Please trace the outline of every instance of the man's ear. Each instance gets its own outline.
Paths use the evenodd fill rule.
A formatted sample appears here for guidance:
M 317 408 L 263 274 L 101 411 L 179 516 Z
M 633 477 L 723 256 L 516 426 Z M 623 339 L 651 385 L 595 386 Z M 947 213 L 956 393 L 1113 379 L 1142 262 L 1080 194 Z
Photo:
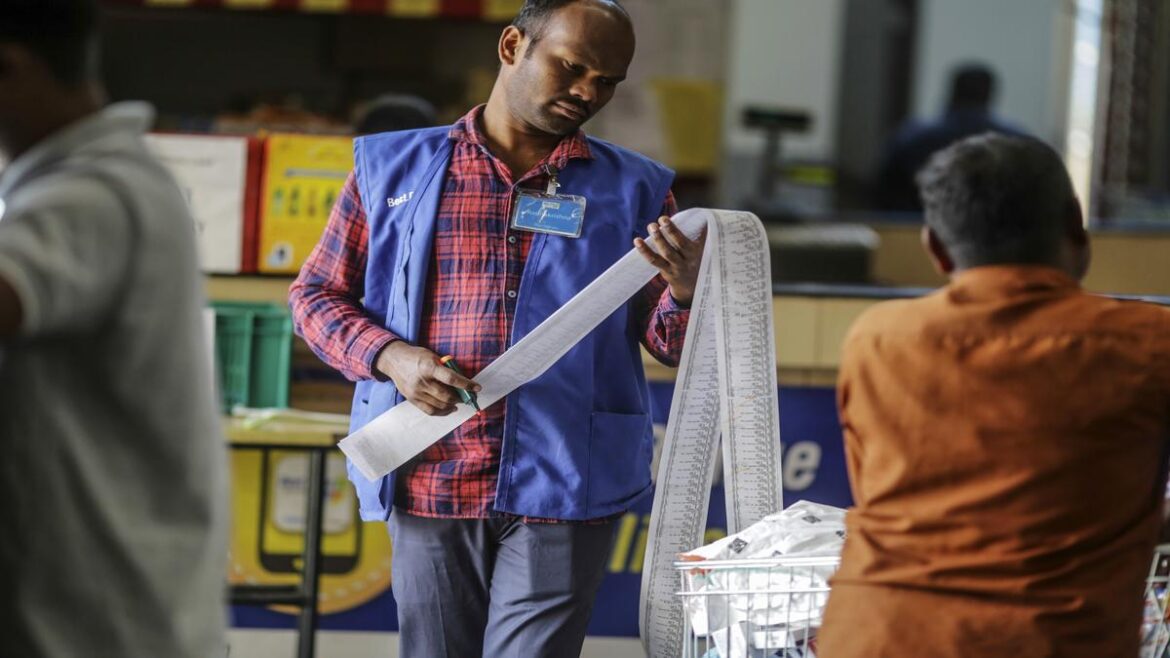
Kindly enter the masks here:
M 1089 234 L 1085 226 L 1082 210 L 1078 201 L 1074 198 L 1069 201 L 1069 210 L 1066 214 L 1064 229 L 1066 244 L 1070 246 L 1065 248 L 1067 262 L 1065 265 L 1067 270 L 1078 280 L 1086 276 L 1091 260 L 1091 247 Z
M 506 27 L 501 35 L 498 46 L 498 56 L 501 63 L 507 66 L 513 66 L 523 55 L 523 45 L 525 41 L 524 35 L 519 29 L 510 25 Z
M 939 273 L 945 276 L 951 275 L 955 270 L 955 264 L 945 246 L 935 232 L 928 226 L 923 226 L 920 234 L 923 247 L 935 268 Z
M 1078 247 L 1083 247 L 1089 245 L 1089 236 L 1085 225 L 1084 218 L 1080 204 L 1074 197 L 1068 204 L 1068 211 L 1066 212 L 1065 229 L 1066 238 Z

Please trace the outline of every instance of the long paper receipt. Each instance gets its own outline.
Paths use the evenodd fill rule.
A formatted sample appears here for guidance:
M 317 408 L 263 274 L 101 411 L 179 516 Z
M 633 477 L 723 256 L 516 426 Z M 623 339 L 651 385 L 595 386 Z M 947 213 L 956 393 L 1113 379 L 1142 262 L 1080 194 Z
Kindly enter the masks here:
M 541 375 L 599 324 L 642 288 L 658 273 L 637 251 L 631 250 L 572 299 L 474 377 L 483 389 L 477 395 L 481 409 L 490 406 L 515 389 Z M 468 405 L 458 405 L 456 411 L 446 416 L 429 416 L 408 401 L 404 401 L 379 416 L 340 442 L 339 447 L 367 479 L 373 481 L 395 470 L 471 418 L 475 412 Z M 698 236 L 709 219 L 711 210 L 688 210 L 677 215 L 673 221 L 687 235 L 693 239 Z

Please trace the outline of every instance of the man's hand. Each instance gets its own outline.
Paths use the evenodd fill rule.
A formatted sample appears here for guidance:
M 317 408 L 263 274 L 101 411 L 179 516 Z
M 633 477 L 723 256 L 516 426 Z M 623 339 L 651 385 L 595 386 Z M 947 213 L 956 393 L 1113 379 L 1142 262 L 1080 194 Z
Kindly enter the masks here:
M 657 254 L 642 238 L 635 238 L 634 246 L 651 264 L 658 268 L 660 273 L 669 285 L 671 294 L 675 301 L 685 306 L 689 306 L 693 298 L 701 262 L 705 239 L 705 228 L 697 240 L 690 240 L 676 227 L 668 217 L 662 215 L 657 222 L 648 225 L 649 238 L 657 250 Z
M 426 414 L 444 416 L 454 412 L 460 399 L 455 387 L 477 393 L 481 387 L 473 381 L 441 365 L 437 354 L 424 348 L 411 345 L 402 341 L 394 341 L 381 351 L 374 366 L 393 381 L 401 394 Z

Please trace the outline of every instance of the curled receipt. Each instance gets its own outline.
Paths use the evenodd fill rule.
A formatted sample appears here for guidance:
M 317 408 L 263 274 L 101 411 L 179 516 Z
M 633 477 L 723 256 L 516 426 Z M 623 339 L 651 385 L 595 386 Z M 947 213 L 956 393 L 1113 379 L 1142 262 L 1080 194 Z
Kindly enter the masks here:
M 780 452 L 769 252 L 764 228 L 753 214 L 734 211 L 691 209 L 672 218 L 677 227 L 693 240 L 707 227 L 707 239 L 677 379 L 658 478 L 642 586 L 640 622 L 643 640 L 650 656 L 681 656 L 685 613 L 675 594 L 679 582 L 671 565 L 678 554 L 702 543 L 716 454 L 722 440 L 728 530 L 732 533 L 782 509 Z M 477 375 L 479 406 L 486 408 L 544 372 L 653 278 L 658 271 L 633 249 Z M 404 464 L 475 415 L 473 409 L 462 404 L 449 416 L 428 416 L 411 403 L 403 401 L 340 442 L 340 448 L 368 480 L 378 479 Z

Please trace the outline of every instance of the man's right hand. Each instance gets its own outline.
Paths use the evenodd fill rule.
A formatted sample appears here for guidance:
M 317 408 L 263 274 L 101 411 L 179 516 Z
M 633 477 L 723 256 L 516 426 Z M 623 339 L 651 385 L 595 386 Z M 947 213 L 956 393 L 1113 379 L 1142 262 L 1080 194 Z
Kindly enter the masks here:
M 481 388 L 478 384 L 440 364 L 438 355 L 429 350 L 400 341 L 394 341 L 381 351 L 375 364 L 378 371 L 390 378 L 403 396 L 426 414 L 444 416 L 454 412 L 460 399 L 456 387 L 477 393 Z

